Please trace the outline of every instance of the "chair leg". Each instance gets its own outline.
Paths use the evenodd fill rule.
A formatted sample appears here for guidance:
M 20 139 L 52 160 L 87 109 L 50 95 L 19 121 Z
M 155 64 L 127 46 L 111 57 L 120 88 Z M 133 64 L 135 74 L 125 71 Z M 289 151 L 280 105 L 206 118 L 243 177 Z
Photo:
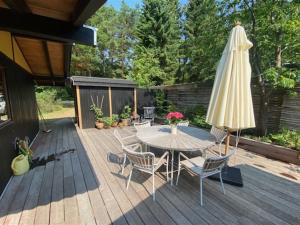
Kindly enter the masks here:
M 179 163 L 178 170 L 176 182 L 176 187 L 178 184 L 179 178 L 181 170 L 180 161 Z
M 169 156 L 167 156 L 166 169 L 167 183 L 169 180 Z
M 129 175 L 126 188 L 128 191 L 128 189 L 131 179 L 133 168 L 132 168 Z
M 203 205 L 203 200 L 202 191 L 203 187 L 201 186 L 203 186 L 202 179 L 200 176 L 200 203 L 202 207 Z
M 153 201 L 155 201 L 155 182 L 154 184 L 155 180 L 155 174 L 153 171 L 152 178 L 152 185 L 153 191 L 152 195 L 153 197 Z
M 126 164 L 126 159 L 127 157 L 125 153 L 124 155 L 124 159 L 123 160 L 121 173 L 123 176 L 125 166 Z
M 224 183 L 223 185 L 222 174 L 222 170 L 220 173 L 220 181 L 223 193 L 225 194 Z

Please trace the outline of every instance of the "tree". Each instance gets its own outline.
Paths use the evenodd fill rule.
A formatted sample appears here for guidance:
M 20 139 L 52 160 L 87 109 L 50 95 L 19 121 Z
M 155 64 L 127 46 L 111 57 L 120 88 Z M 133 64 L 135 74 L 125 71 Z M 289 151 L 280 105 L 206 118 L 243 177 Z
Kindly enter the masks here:
M 186 60 L 185 61 L 185 72 L 187 75 L 189 81 L 202 81 L 212 79 L 214 78 L 217 63 L 221 56 L 227 35 L 228 37 L 223 19 L 220 15 L 216 1 L 206 0 L 190 0 L 185 11 L 185 25 L 183 30 L 185 39 L 184 46 Z
M 165 0 L 144 0 L 144 3 L 140 13 L 140 17 L 139 22 L 137 27 L 138 45 L 146 48 L 147 49 L 152 49 L 151 51 L 156 59 L 158 59 L 159 63 L 157 70 L 164 71 L 162 72 L 169 75 L 164 77 L 159 84 L 166 83 L 173 83 L 179 66 L 178 55 L 179 51 L 180 39 L 179 10 L 178 0 L 173 0 L 169 1 Z

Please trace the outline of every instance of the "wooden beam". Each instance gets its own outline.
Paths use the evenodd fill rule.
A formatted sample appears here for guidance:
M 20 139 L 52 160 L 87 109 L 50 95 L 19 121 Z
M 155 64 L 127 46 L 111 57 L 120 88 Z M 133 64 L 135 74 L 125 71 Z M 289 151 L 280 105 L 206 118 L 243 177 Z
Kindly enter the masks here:
M 70 76 L 70 64 L 71 60 L 72 46 L 74 45 L 70 44 L 66 44 L 64 47 L 64 75 L 65 79 Z
M 4 30 L 18 35 L 49 40 L 67 43 L 76 43 L 95 46 L 97 44 L 96 37 L 96 31 L 94 28 L 86 26 L 79 26 L 77 27 L 68 22 L 63 21 L 41 16 L 33 14 L 24 14 L 8 9 L 0 8 L 0 30 Z
M 108 91 L 109 101 L 109 114 L 111 118 L 112 116 L 112 96 L 111 87 L 108 87 Z
M 137 91 L 135 87 L 134 89 L 134 110 L 135 116 L 137 113 Z
M 81 108 L 80 93 L 80 87 L 78 86 L 76 86 L 76 100 L 77 104 L 78 116 L 78 124 L 79 128 L 83 129 L 82 128 L 82 120 L 81 116 L 82 116 L 81 112 Z
M 41 81 L 51 81 L 53 80 L 58 82 L 59 81 L 65 81 L 65 78 L 61 76 L 58 77 L 54 75 L 52 76 L 38 75 L 34 75 L 30 77 L 34 80 Z
M 46 62 L 49 72 L 51 76 L 51 79 L 53 83 L 53 85 L 55 85 L 54 76 L 51 62 L 50 57 L 49 50 L 48 46 L 47 41 L 42 41 L 43 47 L 45 54 L 46 58 Z
M 80 2 L 79 0 L 76 6 L 72 17 L 73 23 L 75 26 L 79 26 L 84 24 L 102 5 L 107 1 L 105 0 L 81 0 Z
M 26 0 L 4 0 L 4 3 L 10 8 L 17 11 L 17 12 L 22 13 L 31 13 L 31 9 L 30 9 L 25 1 Z

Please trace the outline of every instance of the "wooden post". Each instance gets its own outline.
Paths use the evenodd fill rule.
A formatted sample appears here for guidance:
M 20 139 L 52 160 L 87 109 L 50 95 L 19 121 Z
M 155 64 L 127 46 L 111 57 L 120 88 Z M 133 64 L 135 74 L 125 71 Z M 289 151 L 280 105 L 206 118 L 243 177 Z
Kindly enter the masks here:
M 136 116 L 137 114 L 137 91 L 135 87 L 134 89 L 134 112 Z
M 82 128 L 82 119 L 81 108 L 80 93 L 80 89 L 78 85 L 76 87 L 76 98 L 77 102 L 76 100 L 77 103 L 78 123 L 79 128 Z
M 112 116 L 112 97 L 111 88 L 109 85 L 108 89 L 109 103 L 109 114 L 111 118 Z
M 225 155 L 227 155 L 229 147 L 230 141 L 230 134 L 231 136 L 229 129 L 227 131 L 227 135 L 225 149 Z

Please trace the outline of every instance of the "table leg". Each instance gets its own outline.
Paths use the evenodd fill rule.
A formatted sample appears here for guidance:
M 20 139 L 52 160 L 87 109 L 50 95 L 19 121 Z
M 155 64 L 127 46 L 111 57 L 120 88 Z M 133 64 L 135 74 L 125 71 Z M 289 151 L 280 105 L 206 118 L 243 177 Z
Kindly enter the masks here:
M 171 163 L 171 186 L 173 186 L 173 179 L 174 165 L 174 150 L 171 150 L 171 156 L 172 154 Z

